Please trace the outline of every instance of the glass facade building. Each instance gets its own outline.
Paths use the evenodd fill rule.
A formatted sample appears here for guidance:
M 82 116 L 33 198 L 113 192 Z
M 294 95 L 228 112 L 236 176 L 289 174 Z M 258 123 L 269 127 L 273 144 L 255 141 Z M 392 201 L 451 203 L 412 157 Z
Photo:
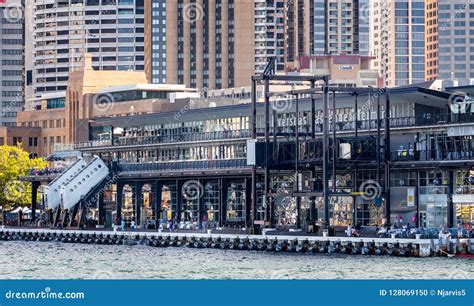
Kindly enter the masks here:
M 438 5 L 439 15 L 438 13 L 439 41 L 439 52 L 438 56 L 439 68 L 438 78 L 445 80 L 456 80 L 460 81 L 459 85 L 465 84 L 469 84 L 468 79 L 474 79 L 474 66 L 472 63 L 474 60 L 474 4 L 466 0 L 439 0 Z

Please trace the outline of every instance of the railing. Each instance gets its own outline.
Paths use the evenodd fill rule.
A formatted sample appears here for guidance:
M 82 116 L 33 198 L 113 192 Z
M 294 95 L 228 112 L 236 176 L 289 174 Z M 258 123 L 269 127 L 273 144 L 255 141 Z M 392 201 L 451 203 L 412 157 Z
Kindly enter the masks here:
M 201 133 L 185 133 L 178 135 L 154 136 L 126 136 L 111 140 L 96 140 L 73 144 L 61 144 L 54 148 L 58 151 L 116 146 L 127 146 L 169 143 L 218 140 L 229 139 L 237 139 L 250 138 L 252 134 L 251 130 L 238 130 L 234 131 L 220 131 Z M 454 114 L 427 114 L 417 117 L 403 117 L 390 119 L 390 127 L 396 128 L 409 127 L 413 127 L 465 123 L 470 123 L 474 122 L 474 113 Z M 356 123 L 359 130 L 377 129 L 377 119 L 361 120 Z M 355 131 L 355 121 L 347 121 L 345 122 L 336 122 L 336 131 Z M 294 126 L 289 127 L 277 127 L 277 136 L 290 136 L 294 135 Z M 310 135 L 310 125 L 300 125 L 300 136 Z M 320 123 L 316 123 L 316 133 L 322 133 L 324 126 Z M 264 128 L 257 128 L 257 135 L 262 138 L 265 134 Z M 385 119 L 379 119 L 380 127 L 383 129 L 385 125 Z M 272 126 L 269 130 L 270 135 L 273 136 L 273 129 Z M 329 131 L 333 130 L 332 122 L 329 126 Z
M 221 131 L 201 133 L 186 133 L 178 135 L 152 136 L 129 136 L 119 137 L 112 142 L 112 140 L 96 140 L 75 144 L 75 148 L 79 149 L 100 147 L 119 146 L 127 146 L 142 145 L 166 143 L 174 143 L 185 142 L 202 141 L 217 140 L 234 139 L 251 138 L 251 130 L 237 130 L 235 131 Z
M 459 151 L 437 150 L 424 150 L 420 151 L 410 150 L 400 150 L 395 152 L 391 152 L 391 161 L 432 161 L 455 160 L 469 160 L 474 159 L 474 151 Z
M 114 144 L 120 146 L 139 145 L 144 144 L 167 143 L 189 142 L 196 141 L 222 140 L 225 139 L 236 139 L 247 138 L 251 137 L 251 130 L 238 130 L 236 131 L 220 131 L 216 132 L 196 133 L 188 133 L 179 135 L 167 136 L 149 136 L 127 137 L 119 137 Z
M 246 159 L 235 159 L 231 160 L 217 160 L 195 161 L 184 161 L 168 162 L 148 163 L 126 164 L 119 164 L 119 172 L 155 172 L 164 171 L 162 172 L 171 171 L 198 170 L 230 169 L 240 168 L 244 168 L 248 167 Z
M 66 168 L 46 168 L 44 169 L 32 169 L 28 172 L 28 176 L 49 176 L 56 175 L 60 174 L 64 172 Z
M 112 146 L 112 140 L 94 140 L 92 141 L 75 143 L 74 145 L 74 149 L 81 149 L 90 148 L 103 147 L 107 147 Z

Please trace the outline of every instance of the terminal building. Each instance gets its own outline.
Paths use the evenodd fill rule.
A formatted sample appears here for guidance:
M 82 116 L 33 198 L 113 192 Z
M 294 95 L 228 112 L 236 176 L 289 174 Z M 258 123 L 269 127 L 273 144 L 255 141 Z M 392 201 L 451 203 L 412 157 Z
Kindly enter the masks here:
M 48 159 L 59 160 L 70 154 L 84 157 L 85 163 L 75 173 L 66 171 L 58 177 L 72 175 L 83 179 L 69 184 L 67 178 L 61 191 L 65 200 L 67 193 L 81 194 L 77 203 L 63 203 L 55 208 L 49 205 L 55 191 L 39 186 L 51 184 L 50 179 L 35 175 L 23 178 L 34 182 L 33 192 L 40 192 L 40 205 L 56 209 L 57 215 L 46 214 L 56 222 L 69 220 L 69 224 L 78 224 L 86 218 L 89 224 L 108 226 L 123 224 L 154 228 L 172 221 L 185 229 L 205 224 L 209 227 L 299 229 L 310 232 L 318 224 L 334 227 L 351 225 L 376 226 L 391 224 L 428 227 L 453 226 L 472 222 L 474 215 L 474 132 L 471 99 L 474 87 L 440 89 L 435 81 L 388 89 L 347 87 L 322 87 L 315 77 L 305 76 L 298 80 L 299 89 L 275 93 L 273 84 L 264 94 L 265 85 L 256 81 L 250 96 L 245 91 L 231 95 L 201 97 L 185 93 L 163 96 L 162 107 L 132 114 L 112 113 L 113 107 L 108 105 L 109 114 L 92 117 L 73 116 L 78 127 L 70 144 L 57 147 Z M 149 106 L 149 101 L 136 97 L 149 97 L 154 86 L 121 85 L 89 92 L 82 97 L 94 109 L 100 109 L 110 100 L 116 106 L 133 100 L 137 109 L 142 101 Z M 87 179 L 105 165 L 110 172 L 97 182 Z M 63 204 L 70 208 L 68 216 L 59 212 Z

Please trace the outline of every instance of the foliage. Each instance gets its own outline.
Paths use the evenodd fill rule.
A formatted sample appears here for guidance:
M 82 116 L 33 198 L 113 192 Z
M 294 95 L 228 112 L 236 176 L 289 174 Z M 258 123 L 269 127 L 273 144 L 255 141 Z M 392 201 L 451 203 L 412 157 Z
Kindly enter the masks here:
M 31 183 L 19 181 L 19 177 L 27 175 L 30 170 L 36 167 L 41 169 L 46 167 L 46 162 L 41 158 L 30 159 L 29 153 L 25 151 L 19 146 L 10 146 L 4 145 L 0 147 L 0 206 L 3 206 L 3 209 L 7 211 L 16 205 L 31 205 Z

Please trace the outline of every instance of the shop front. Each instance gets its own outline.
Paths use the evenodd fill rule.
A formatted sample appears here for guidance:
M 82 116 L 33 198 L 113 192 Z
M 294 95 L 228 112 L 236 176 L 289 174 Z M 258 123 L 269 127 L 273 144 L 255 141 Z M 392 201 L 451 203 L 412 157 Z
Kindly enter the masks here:
M 474 194 L 463 194 L 461 195 L 457 194 L 453 196 L 453 203 L 455 211 L 456 220 L 456 224 L 459 224 L 466 227 L 474 222 Z

